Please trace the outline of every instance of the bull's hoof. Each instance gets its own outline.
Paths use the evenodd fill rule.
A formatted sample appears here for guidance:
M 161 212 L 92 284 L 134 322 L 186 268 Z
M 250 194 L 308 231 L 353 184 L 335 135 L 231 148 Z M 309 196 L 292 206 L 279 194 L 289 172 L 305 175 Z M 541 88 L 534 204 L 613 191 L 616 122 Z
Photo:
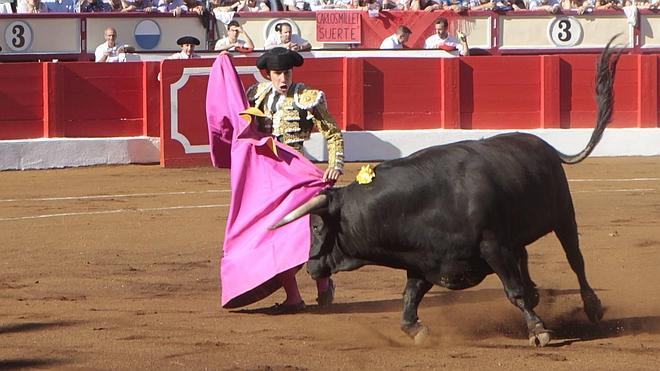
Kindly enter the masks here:
M 422 327 L 418 333 L 413 337 L 415 345 L 421 345 L 425 344 L 429 337 L 429 331 L 428 327 L 424 326 L 422 326 Z
M 582 295 L 584 306 L 584 310 L 587 316 L 591 322 L 595 323 L 601 320 L 603 316 L 603 311 L 601 303 L 595 293 L 590 292 Z
M 537 326 L 537 327 L 530 331 L 529 338 L 529 342 L 531 346 L 538 347 L 544 347 L 550 342 L 551 338 L 551 331 L 546 329 L 541 326 Z
M 530 336 L 529 341 L 530 345 L 536 347 L 543 347 L 547 345 L 550 341 L 551 337 L 549 333 L 541 333 L 536 335 Z
M 415 322 L 417 323 L 411 324 L 402 324 L 401 328 L 407 335 L 413 339 L 415 344 L 418 345 L 425 343 L 429 336 L 429 329 L 425 326 L 419 321 Z

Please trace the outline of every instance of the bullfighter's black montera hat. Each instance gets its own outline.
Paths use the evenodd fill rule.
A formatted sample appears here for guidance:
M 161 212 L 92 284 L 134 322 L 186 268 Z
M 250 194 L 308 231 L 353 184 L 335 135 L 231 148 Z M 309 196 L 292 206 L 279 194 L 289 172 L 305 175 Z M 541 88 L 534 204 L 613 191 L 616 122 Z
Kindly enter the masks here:
M 303 65 L 304 59 L 298 52 L 280 47 L 276 47 L 271 49 L 260 56 L 257 61 L 256 66 L 260 69 L 274 71 L 282 71 Z
M 184 37 L 180 37 L 177 41 L 177 44 L 180 45 L 190 44 L 193 45 L 200 45 L 200 40 L 195 37 L 191 36 L 182 36 Z

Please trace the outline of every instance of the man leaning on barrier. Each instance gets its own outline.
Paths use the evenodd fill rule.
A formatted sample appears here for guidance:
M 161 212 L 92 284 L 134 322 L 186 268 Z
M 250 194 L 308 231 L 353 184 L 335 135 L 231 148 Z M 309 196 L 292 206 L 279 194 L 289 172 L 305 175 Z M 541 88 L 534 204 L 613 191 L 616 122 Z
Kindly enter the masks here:
M 272 33 L 267 39 L 265 43 L 265 49 L 272 49 L 276 47 L 280 47 L 295 51 L 307 51 L 311 50 L 311 44 L 299 35 L 292 32 L 292 26 L 288 23 L 282 22 L 275 25 L 275 33 Z
M 234 51 L 238 48 L 250 49 L 254 49 L 254 44 L 251 38 L 245 31 L 238 21 L 232 20 L 227 26 L 227 36 L 218 40 L 215 45 L 214 50 L 217 51 Z M 245 40 L 238 38 L 241 34 L 245 36 Z
M 407 46 L 405 44 L 408 40 L 412 32 L 408 27 L 402 25 L 399 26 L 394 34 L 384 39 L 380 45 L 380 49 L 402 49 Z
M 439 17 L 435 23 L 435 33 L 426 39 L 424 45 L 424 49 L 439 49 L 447 51 L 452 51 L 456 50 L 462 56 L 469 56 L 469 49 L 466 35 L 458 32 L 458 39 L 448 34 L 448 20 L 443 17 Z
M 104 32 L 104 36 L 106 41 L 98 46 L 95 51 L 95 62 L 104 62 L 108 63 L 119 62 L 126 62 L 126 57 L 125 53 L 134 51 L 133 47 L 129 45 L 121 45 L 116 42 L 117 36 L 117 30 L 109 26 Z

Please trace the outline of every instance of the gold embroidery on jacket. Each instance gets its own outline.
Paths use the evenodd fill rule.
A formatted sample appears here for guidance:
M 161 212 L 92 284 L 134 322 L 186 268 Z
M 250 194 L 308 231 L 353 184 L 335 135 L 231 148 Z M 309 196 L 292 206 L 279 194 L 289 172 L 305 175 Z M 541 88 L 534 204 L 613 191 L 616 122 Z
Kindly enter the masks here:
M 344 163 L 342 135 L 334 119 L 328 112 L 325 95 L 322 91 L 308 88 L 303 83 L 294 83 L 277 111 L 273 113 L 268 106 L 268 98 L 274 90 L 271 82 L 263 82 L 250 87 L 246 93 L 250 102 L 254 102 L 253 106 L 262 110 L 266 116 L 266 120 L 273 124 L 266 124 L 265 128 L 272 131 L 273 135 L 280 141 L 302 152 L 304 141 L 310 138 L 312 126 L 303 128 L 300 122 L 311 121 L 318 131 L 323 135 L 327 142 L 328 154 L 328 167 L 342 171 Z M 305 117 L 300 117 L 301 110 L 306 113 Z

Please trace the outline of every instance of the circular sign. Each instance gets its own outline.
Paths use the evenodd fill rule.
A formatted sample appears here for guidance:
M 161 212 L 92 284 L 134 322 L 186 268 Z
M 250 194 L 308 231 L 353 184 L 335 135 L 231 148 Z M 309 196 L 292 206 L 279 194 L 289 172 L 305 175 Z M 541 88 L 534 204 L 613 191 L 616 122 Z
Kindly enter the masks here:
M 581 42 L 583 37 L 583 32 L 580 22 L 574 17 L 556 17 L 549 23 L 548 30 L 548 36 L 553 44 L 559 47 L 571 47 Z
M 160 40 L 161 34 L 160 28 L 156 22 L 152 20 L 148 19 L 147 20 L 143 20 L 136 25 L 134 32 L 134 36 L 137 43 L 142 49 L 154 49 L 158 44 Z
M 31 46 L 33 40 L 32 35 L 33 37 L 31 28 L 27 22 L 19 20 L 10 23 L 5 29 L 4 33 L 6 45 L 13 51 L 19 52 L 28 50 Z

